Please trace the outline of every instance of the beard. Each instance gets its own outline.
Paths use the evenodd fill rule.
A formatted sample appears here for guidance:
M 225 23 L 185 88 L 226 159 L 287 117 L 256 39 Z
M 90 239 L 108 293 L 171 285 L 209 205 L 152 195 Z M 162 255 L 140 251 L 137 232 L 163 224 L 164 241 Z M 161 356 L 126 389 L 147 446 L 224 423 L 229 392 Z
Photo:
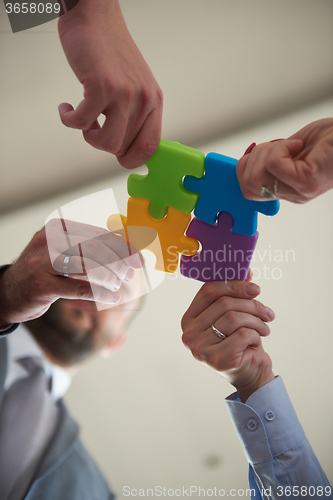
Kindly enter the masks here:
M 95 352 L 94 345 L 94 335 L 97 324 L 97 319 L 95 315 L 91 329 L 83 329 L 75 326 L 72 321 L 68 321 L 62 307 L 61 299 L 51 305 L 49 309 L 40 317 L 26 323 L 26 325 L 42 348 L 60 363 L 66 366 L 70 366 L 82 361 L 90 356 Z M 76 312 L 80 315 L 80 310 Z

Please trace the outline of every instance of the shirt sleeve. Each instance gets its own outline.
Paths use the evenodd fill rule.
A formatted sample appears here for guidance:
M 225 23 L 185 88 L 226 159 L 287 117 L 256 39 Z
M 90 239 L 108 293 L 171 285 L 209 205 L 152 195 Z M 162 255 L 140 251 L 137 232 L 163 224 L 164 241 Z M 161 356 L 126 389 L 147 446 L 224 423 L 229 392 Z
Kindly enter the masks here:
M 1 327 L 1 324 L 0 327 L 0 338 L 4 337 L 11 333 L 17 329 L 20 323 L 15 323 Z M 10 265 L 0 265 L 0 274 L 10 267 Z
M 333 492 L 328 480 L 315 455 L 308 441 L 287 393 L 281 377 L 276 377 L 273 381 L 267 384 L 251 395 L 245 404 L 240 401 L 237 392 L 226 398 L 226 403 L 234 425 L 250 467 L 250 484 L 252 473 L 262 498 L 275 500 L 300 498 L 305 499 L 316 498 L 333 499 Z M 257 493 L 253 498 L 260 498 Z

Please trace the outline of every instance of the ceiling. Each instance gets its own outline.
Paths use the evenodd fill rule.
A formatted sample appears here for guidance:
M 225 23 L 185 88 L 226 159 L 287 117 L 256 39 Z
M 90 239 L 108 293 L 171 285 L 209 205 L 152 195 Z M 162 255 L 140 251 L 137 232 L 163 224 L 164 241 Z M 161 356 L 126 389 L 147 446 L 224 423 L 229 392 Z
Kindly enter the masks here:
M 331 96 L 333 79 L 333 2 L 329 0 L 283 0 L 274 3 L 263 0 L 204 0 L 143 0 L 139 2 L 122 0 L 121 6 L 131 33 L 150 66 L 164 93 L 163 137 L 193 146 L 225 136 L 252 125 Z M 24 32 L 12 34 L 2 2 L 0 8 L 1 117 L 0 146 L 1 181 L 0 188 L 0 212 L 4 213 L 59 193 L 120 173 L 122 169 L 112 155 L 95 150 L 85 143 L 79 131 L 67 129 L 60 122 L 56 108 L 60 102 L 67 101 L 75 105 L 81 100 L 82 90 L 67 63 L 58 40 L 55 21 Z

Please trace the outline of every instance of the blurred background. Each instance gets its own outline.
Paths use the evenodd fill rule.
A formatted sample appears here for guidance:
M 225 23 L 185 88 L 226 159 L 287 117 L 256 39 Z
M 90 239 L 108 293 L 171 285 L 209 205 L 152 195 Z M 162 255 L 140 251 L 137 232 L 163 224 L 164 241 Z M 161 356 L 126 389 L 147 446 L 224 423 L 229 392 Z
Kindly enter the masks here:
M 121 0 L 121 6 L 131 34 L 148 62 L 164 93 L 163 137 L 208 152 L 212 151 L 239 158 L 250 144 L 287 136 L 313 120 L 333 115 L 333 3 L 329 0 L 281 0 L 277 2 L 262 0 L 177 0 Z M 110 360 L 92 359 L 74 379 L 66 400 L 81 427 L 84 440 L 121 499 L 125 488 L 187 487 L 247 489 L 247 464 L 225 406 L 224 398 L 233 391 L 221 376 L 194 360 L 181 342 L 180 319 L 201 285 L 176 274 L 166 276 L 162 284 L 148 294 L 143 308 L 129 329 L 127 344 Z M 126 183 L 129 172 L 121 168 L 113 156 L 94 149 L 84 142 L 80 132 L 65 128 L 58 117 L 57 105 L 64 101 L 77 105 L 82 97 L 82 89 L 68 65 L 59 43 L 55 21 L 21 33 L 12 34 L 2 2 L 0 8 L 0 86 L 1 90 L 0 149 L 1 180 L 0 187 L 0 263 L 10 263 L 15 259 L 51 213 L 78 198 L 112 187 L 120 212 L 125 213 L 127 200 Z M 332 378 L 333 318 L 332 306 L 333 196 L 331 191 L 303 207 L 282 202 L 280 213 L 274 218 L 260 217 L 257 251 L 251 267 L 262 290 L 261 301 L 275 310 L 276 318 L 264 345 L 273 358 L 274 373 L 282 375 L 305 431 L 329 479 L 333 483 L 332 430 L 333 406 L 329 390 Z

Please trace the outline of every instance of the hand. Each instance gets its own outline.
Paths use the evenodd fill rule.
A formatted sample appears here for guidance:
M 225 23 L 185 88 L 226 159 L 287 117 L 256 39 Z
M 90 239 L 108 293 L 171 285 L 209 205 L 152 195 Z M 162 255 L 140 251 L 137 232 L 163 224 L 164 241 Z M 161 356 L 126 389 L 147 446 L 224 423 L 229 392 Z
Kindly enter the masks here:
M 163 98 L 162 93 L 149 67 L 129 34 L 117 0 L 81 0 L 74 8 L 59 18 L 58 27 L 60 39 L 66 56 L 71 67 L 84 88 L 84 100 L 74 109 L 68 102 L 58 106 L 61 119 L 66 126 L 82 130 L 85 140 L 94 147 L 115 154 L 120 164 L 126 168 L 135 168 L 145 163 L 155 152 L 159 144 L 161 133 L 162 107 Z M 100 126 L 97 119 L 101 113 L 105 116 L 104 124 Z
M 287 139 L 264 143 L 254 147 L 250 153 L 243 156 L 237 164 L 237 175 L 244 196 L 249 199 L 262 201 L 266 199 L 260 193 L 263 186 L 273 190 L 275 179 L 278 180 L 276 197 L 295 203 L 304 203 L 333 188 L 333 119 L 329 118 L 313 122 L 303 128 Z
M 8 324 L 31 320 L 40 316 L 59 298 L 93 300 L 106 304 L 114 304 L 120 301 L 121 295 L 120 288 L 122 282 L 126 282 L 133 278 L 135 269 L 142 269 L 142 263 L 139 253 L 120 237 L 102 228 L 92 226 L 59 219 L 53 219 L 35 235 L 16 262 L 0 276 L 0 324 L 2 328 Z M 69 276 L 64 278 L 63 271 L 64 258 L 70 256 L 67 272 Z
M 261 337 L 269 335 L 270 331 L 266 323 L 274 319 L 273 311 L 254 299 L 260 292 L 259 286 L 247 281 L 231 281 L 229 282 L 213 282 L 204 284 L 196 296 L 182 319 L 183 339 L 184 344 L 191 350 L 194 357 L 210 366 L 221 373 L 231 384 L 235 386 L 242 401 L 245 402 L 251 394 L 274 378 L 271 360 L 262 348 Z M 227 338 L 222 340 L 210 329 L 213 323 Z

